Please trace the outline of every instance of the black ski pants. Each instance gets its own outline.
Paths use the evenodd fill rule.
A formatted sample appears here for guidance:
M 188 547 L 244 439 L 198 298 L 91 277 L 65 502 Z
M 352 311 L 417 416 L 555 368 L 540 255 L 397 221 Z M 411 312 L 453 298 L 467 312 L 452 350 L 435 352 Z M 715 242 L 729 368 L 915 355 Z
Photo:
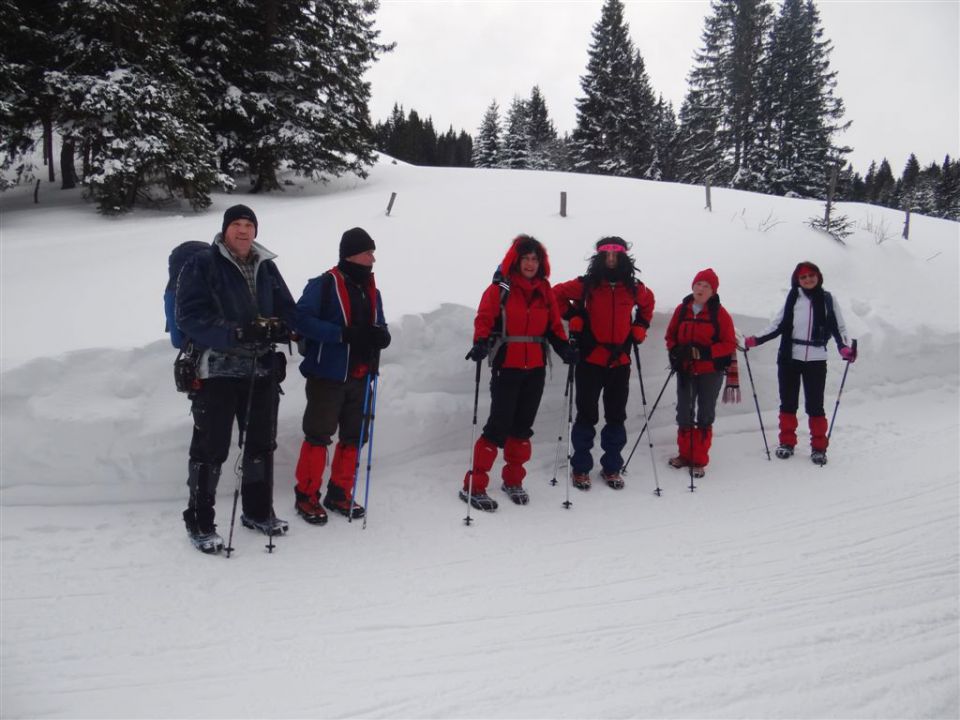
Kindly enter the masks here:
M 194 394 L 191 410 L 195 422 L 189 453 L 191 464 L 196 463 L 209 466 L 216 472 L 204 475 L 214 483 L 221 465 L 228 458 L 232 437 L 234 421 L 241 427 L 245 427 L 241 492 L 243 500 L 243 512 L 254 519 L 267 519 L 272 511 L 273 467 L 273 452 L 276 447 L 277 414 L 279 401 L 278 386 L 274 377 L 256 377 L 250 398 L 250 378 L 215 377 L 203 380 L 201 388 Z M 216 491 L 216 486 L 206 488 L 212 502 Z M 246 414 L 248 398 L 250 402 L 250 415 Z
M 491 399 L 491 407 L 489 416 L 481 434 L 498 447 L 503 448 L 508 437 L 526 440 L 533 436 L 532 427 L 536 418 L 545 383 L 545 367 L 530 369 L 502 368 L 493 370 L 490 383 Z
M 322 378 L 308 377 L 305 384 L 306 404 L 302 423 L 305 439 L 309 444 L 327 446 L 331 444 L 333 435 L 339 431 L 339 442 L 345 445 L 358 446 L 360 442 L 361 430 L 363 419 L 363 403 L 367 385 L 365 376 L 361 378 L 349 378 L 344 382 Z
M 599 420 L 599 405 L 602 392 L 605 426 L 601 433 L 601 447 L 605 450 L 600 462 L 602 467 L 607 473 L 618 472 L 623 463 L 621 451 L 626 442 L 625 423 L 631 365 L 623 365 L 611 368 L 580 361 L 575 370 L 577 416 L 571 432 L 571 440 L 574 451 L 571 460 L 572 468 L 575 473 L 588 473 L 593 467 L 591 452 L 595 435 L 595 427 Z
M 796 414 L 799 406 L 799 392 L 802 383 L 806 414 L 811 417 L 825 416 L 824 401 L 827 361 L 802 361 L 792 359 L 788 362 L 778 363 L 778 379 L 780 398 L 780 412 L 788 414 Z

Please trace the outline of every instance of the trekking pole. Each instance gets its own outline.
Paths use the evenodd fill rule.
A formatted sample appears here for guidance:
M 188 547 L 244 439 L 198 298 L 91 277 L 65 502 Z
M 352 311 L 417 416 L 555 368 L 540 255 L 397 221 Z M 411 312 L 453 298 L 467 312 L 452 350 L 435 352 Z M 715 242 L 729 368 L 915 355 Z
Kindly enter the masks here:
M 369 494 L 372 459 L 373 442 L 375 423 L 375 412 L 377 396 L 379 374 L 374 375 L 371 404 L 369 419 L 368 447 L 365 486 L 364 504 L 365 510 L 363 518 L 362 529 L 366 529 L 367 519 L 369 512 Z
M 839 406 L 847 375 L 851 362 L 846 360 L 846 366 L 844 371 L 835 406 L 828 431 L 827 440 L 829 442 L 831 436 L 834 423 Z M 857 340 L 853 339 L 851 343 L 851 347 L 855 359 L 856 355 L 857 345 Z M 821 467 L 825 467 L 825 465 L 821 465 Z
M 694 381 L 694 376 L 691 374 L 688 379 L 690 383 L 690 404 L 689 408 L 690 412 L 689 416 L 691 425 L 690 432 L 689 472 L 690 480 L 689 489 L 691 493 L 695 491 L 694 476 L 694 461 L 693 463 L 695 440 L 695 434 L 699 428 L 695 422 L 695 407 L 696 397 Z M 678 384 L 681 379 L 678 378 Z
M 557 482 L 558 469 L 559 471 L 561 446 L 563 435 L 563 414 L 561 411 L 560 418 L 560 426 L 558 429 L 558 440 L 556 449 L 554 471 L 553 477 L 550 481 L 550 485 L 556 486 Z M 564 395 L 564 407 L 566 406 L 569 395 L 572 391 L 573 379 L 573 367 L 571 364 L 568 368 L 568 374 L 566 380 Z
M 637 448 L 644 433 L 647 429 L 649 421 L 652 419 L 667 386 L 676 372 L 672 368 L 650 411 L 649 417 L 645 419 L 645 424 L 641 430 L 635 443 L 626 461 L 620 471 L 621 474 L 627 474 L 627 467 Z
M 481 360 L 476 360 L 475 391 L 473 410 L 472 427 L 471 439 L 469 449 L 470 455 L 467 506 L 467 514 L 464 520 L 464 524 L 468 526 L 472 523 L 471 510 L 474 467 L 474 447 L 476 435 L 478 404 L 482 362 Z
M 635 343 L 634 348 L 634 356 L 636 361 L 638 377 L 640 386 L 643 411 L 645 420 L 645 428 L 649 427 L 649 421 L 647 411 L 647 406 L 638 347 Z M 652 437 L 652 428 L 647 434 L 650 453 L 651 463 L 655 480 L 655 494 L 661 497 L 661 489 L 659 485 L 658 474 L 657 468 L 654 456 L 654 447 Z
M 563 503 L 564 508 L 569 509 L 572 505 L 570 498 L 571 474 L 572 450 L 571 440 L 572 436 L 571 432 L 573 421 L 573 414 L 574 394 L 572 384 L 572 376 L 571 383 L 567 406 L 567 456 L 565 501 Z
M 748 353 L 749 348 L 745 348 L 743 352 L 745 359 L 752 392 L 754 399 L 764 443 L 766 454 L 769 462 L 771 458 L 761 414 L 759 403 L 755 389 Z
M 371 384 L 371 380 L 372 372 L 368 372 L 365 378 L 365 386 L 361 417 L 361 423 L 360 434 L 355 463 L 353 482 L 351 490 L 350 505 L 348 517 L 348 523 L 352 523 L 361 458 L 361 451 L 365 441 L 365 434 L 368 424 L 368 412 Z
M 249 421 L 253 398 L 256 368 L 256 355 L 251 360 L 251 369 L 248 394 L 245 412 L 242 421 L 238 423 L 238 446 L 240 450 L 235 466 L 236 483 L 233 498 L 230 527 L 227 546 L 224 551 L 228 560 L 233 551 L 232 540 L 235 524 L 236 512 L 241 489 L 242 475 L 242 466 L 243 450 L 245 434 Z

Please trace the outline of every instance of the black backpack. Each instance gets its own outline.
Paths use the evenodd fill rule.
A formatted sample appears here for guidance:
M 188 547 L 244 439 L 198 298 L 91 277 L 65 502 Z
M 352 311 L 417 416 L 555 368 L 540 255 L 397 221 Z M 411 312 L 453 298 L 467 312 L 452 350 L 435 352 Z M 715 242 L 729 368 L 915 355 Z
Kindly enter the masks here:
M 176 348 L 181 349 L 186 339 L 181 329 L 176 325 L 175 308 L 175 300 L 177 284 L 180 273 L 186 262 L 199 252 L 210 249 L 210 244 L 199 241 L 186 241 L 174 248 L 169 255 L 168 263 L 169 277 L 164 293 L 164 305 L 166 320 L 165 331 L 169 333 L 172 345 Z

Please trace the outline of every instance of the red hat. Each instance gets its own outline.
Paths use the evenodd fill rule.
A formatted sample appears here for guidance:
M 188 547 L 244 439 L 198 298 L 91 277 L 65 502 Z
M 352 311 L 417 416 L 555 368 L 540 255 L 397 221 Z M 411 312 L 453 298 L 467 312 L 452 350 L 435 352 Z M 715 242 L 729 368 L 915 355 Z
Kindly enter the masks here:
M 719 280 L 717 275 L 712 268 L 707 268 L 697 273 L 694 278 L 691 286 L 696 284 L 698 282 L 703 281 L 709 284 L 715 294 L 718 290 L 719 284 Z

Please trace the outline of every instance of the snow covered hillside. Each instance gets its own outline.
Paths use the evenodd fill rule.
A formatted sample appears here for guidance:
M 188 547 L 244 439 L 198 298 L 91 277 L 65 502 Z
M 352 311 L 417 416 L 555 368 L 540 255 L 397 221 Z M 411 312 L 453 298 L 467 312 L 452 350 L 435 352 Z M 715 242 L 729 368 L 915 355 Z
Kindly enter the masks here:
M 912 217 L 910 241 L 899 238 L 903 215 L 880 207 L 838 205 L 859 227 L 843 246 L 804 224 L 823 204 L 715 189 L 710 213 L 699 187 L 556 173 L 418 168 L 383 160 L 365 181 L 350 177 L 324 187 L 294 185 L 276 196 L 220 196 L 207 214 L 140 211 L 119 219 L 102 219 L 73 192 L 45 190 L 37 207 L 26 189 L 0 195 L 0 561 L 0 717 L 797 717 L 944 718 L 960 716 L 959 540 L 960 224 Z M 657 315 L 641 356 L 648 406 L 668 378 L 662 332 L 696 271 L 713 266 L 720 278 L 720 294 L 742 333 L 759 331 L 782 303 L 793 265 L 806 258 L 819 264 L 861 349 L 842 396 L 827 467 L 817 469 L 802 452 L 789 461 L 768 460 L 742 359 L 743 404 L 720 407 L 708 475 L 691 494 L 686 476 L 665 466 L 675 438 L 673 387 L 667 389 L 652 423 L 653 463 L 645 440 L 636 451 L 623 492 L 552 487 L 558 436 L 564 429 L 562 368 L 548 377 L 527 481 L 532 504 L 478 515 L 468 528 L 456 492 L 469 459 L 474 369 L 462 359 L 470 344 L 473 308 L 513 235 L 530 232 L 548 245 L 555 282 L 582 274 L 594 240 L 611 233 L 626 237 L 657 300 Z M 268 555 L 262 537 L 237 527 L 231 560 L 196 553 L 181 525 L 190 423 L 187 401 L 175 392 L 161 306 L 168 252 L 182 240 L 211 238 L 227 205 L 249 203 L 260 217 L 260 241 L 273 251 L 295 297 L 308 279 L 335 264 L 340 232 L 360 224 L 378 241 L 376 274 L 395 341 L 383 357 L 367 529 L 333 517 L 325 527 L 309 527 L 294 516 L 292 478 L 301 436 L 303 383 L 292 358 L 280 411 L 276 506 L 292 527 Z M 749 353 L 767 439 L 776 440 L 775 343 Z M 217 517 L 225 533 L 234 483 L 232 457 L 221 480 Z M 642 422 L 639 386 L 634 376 L 627 422 L 631 447 Z M 827 383 L 827 414 L 833 411 L 844 366 L 834 352 Z M 569 193 L 568 218 L 558 214 L 560 191 Z M 383 213 L 391 192 L 399 194 L 390 218 Z M 479 413 L 488 408 L 485 368 Z

